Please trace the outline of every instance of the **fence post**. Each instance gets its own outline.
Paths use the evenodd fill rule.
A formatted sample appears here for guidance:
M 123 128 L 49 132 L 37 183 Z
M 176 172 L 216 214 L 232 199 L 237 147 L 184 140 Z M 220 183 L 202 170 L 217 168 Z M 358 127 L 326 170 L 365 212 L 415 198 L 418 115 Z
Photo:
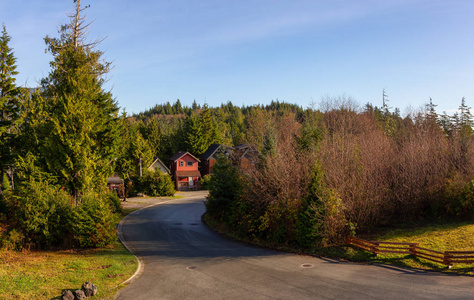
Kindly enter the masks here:
M 409 251 L 411 254 L 412 255 L 416 257 L 417 255 L 417 253 L 416 248 L 418 247 L 418 243 L 413 243 L 409 245 Z
M 448 253 L 445 251 L 444 255 L 443 264 L 447 265 L 449 269 L 451 269 L 453 264 L 452 263 L 452 255 L 449 253 Z
M 377 258 L 378 254 L 378 251 L 379 243 L 371 243 L 373 244 L 372 249 L 373 255 L 374 253 Z

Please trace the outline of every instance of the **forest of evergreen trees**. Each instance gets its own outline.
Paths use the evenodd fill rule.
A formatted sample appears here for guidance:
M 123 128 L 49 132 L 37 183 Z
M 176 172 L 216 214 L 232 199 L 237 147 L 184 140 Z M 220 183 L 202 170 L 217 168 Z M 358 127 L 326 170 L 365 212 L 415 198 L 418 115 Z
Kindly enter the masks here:
M 474 120 L 465 99 L 460 99 L 458 112 L 454 115 L 438 114 L 431 99 L 424 109 L 402 116 L 397 109 L 391 110 L 385 98 L 380 108 L 368 103 L 363 107 L 348 97 L 324 98 L 318 108 L 303 108 L 296 105 L 274 101 L 270 105 L 234 106 L 231 101 L 216 108 L 194 102 L 190 108 L 180 102 L 161 104 L 132 117 L 120 112 L 110 92 L 103 90 L 104 78 L 111 66 L 101 58 L 103 53 L 85 41 L 86 26 L 81 15 L 80 1 L 76 1 L 76 12 L 69 23 L 62 26 L 59 38 L 46 37 L 46 46 L 53 58 L 50 72 L 33 93 L 15 85 L 16 60 L 9 44 L 10 38 L 4 25 L 0 42 L 0 173 L 2 180 L 0 192 L 0 246 L 15 249 L 26 247 L 48 248 L 61 247 L 98 247 L 111 242 L 115 236 L 115 223 L 121 208 L 118 198 L 106 189 L 107 178 L 115 173 L 143 189 L 156 184 L 156 176 L 146 175 L 142 181 L 137 180 L 141 163 L 146 168 L 156 156 L 166 163 L 169 157 L 181 149 L 199 157 L 213 143 L 235 146 L 241 144 L 253 145 L 259 154 L 252 168 L 243 172 L 221 157 L 210 182 L 210 194 L 207 206 L 209 220 L 225 224 L 243 236 L 261 238 L 277 243 L 311 247 L 336 243 L 349 234 L 370 231 L 377 227 L 418 220 L 464 219 L 472 220 L 474 216 Z

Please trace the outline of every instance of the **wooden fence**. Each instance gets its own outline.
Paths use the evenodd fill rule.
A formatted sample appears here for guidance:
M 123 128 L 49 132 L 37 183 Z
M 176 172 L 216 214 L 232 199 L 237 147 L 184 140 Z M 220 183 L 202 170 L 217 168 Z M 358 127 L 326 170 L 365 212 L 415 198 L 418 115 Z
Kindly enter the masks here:
M 350 245 L 376 254 L 385 253 L 394 253 L 411 255 L 434 262 L 446 265 L 450 268 L 455 263 L 461 263 L 474 264 L 474 251 L 446 251 L 442 252 L 420 247 L 418 243 L 407 243 L 391 242 L 369 241 L 348 237 L 346 242 Z

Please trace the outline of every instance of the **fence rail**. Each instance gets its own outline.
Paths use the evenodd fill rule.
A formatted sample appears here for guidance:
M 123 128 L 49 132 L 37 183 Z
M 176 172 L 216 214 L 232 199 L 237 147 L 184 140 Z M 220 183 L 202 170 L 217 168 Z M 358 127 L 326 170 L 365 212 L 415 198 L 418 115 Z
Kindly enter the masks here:
M 383 242 L 379 241 L 367 241 L 351 237 L 348 237 L 346 241 L 349 245 L 374 253 L 372 254 L 389 253 L 406 254 L 411 255 L 434 262 L 446 265 L 449 267 L 456 263 L 474 264 L 474 251 L 446 251 L 442 252 L 421 247 L 420 248 L 418 243 Z

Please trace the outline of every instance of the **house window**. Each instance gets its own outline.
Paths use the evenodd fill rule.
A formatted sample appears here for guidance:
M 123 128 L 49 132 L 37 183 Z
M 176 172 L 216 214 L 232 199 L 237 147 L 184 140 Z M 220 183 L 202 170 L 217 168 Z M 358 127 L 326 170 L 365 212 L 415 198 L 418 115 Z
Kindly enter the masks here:
M 183 161 L 179 161 L 179 165 L 180 167 L 184 166 L 184 162 Z
M 192 167 L 193 166 L 193 162 L 191 161 L 187 161 L 187 166 L 191 166 Z

